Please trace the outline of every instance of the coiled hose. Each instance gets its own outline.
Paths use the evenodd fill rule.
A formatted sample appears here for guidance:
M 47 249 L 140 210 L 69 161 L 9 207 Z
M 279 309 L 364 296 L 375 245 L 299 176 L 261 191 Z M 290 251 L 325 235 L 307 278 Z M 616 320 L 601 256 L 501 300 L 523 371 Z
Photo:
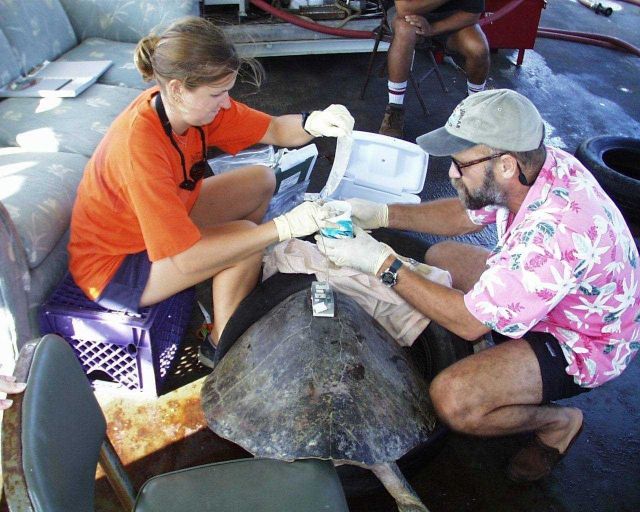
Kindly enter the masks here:
M 537 37 L 549 38 L 594 45 L 630 53 L 636 56 L 640 56 L 640 49 L 632 44 L 615 37 L 595 33 L 572 31 L 543 27 L 539 27 Z M 334 36 L 357 39 L 375 39 L 375 33 L 371 31 L 352 30 L 327 26 L 307 20 L 295 15 L 274 7 L 264 0 L 250 0 L 250 3 L 262 10 L 285 21 L 305 29 Z M 513 0 L 491 15 L 483 18 L 477 23 L 481 26 L 494 23 L 521 5 L 525 0 Z M 640 6 L 640 0 L 619 0 L 633 5 Z

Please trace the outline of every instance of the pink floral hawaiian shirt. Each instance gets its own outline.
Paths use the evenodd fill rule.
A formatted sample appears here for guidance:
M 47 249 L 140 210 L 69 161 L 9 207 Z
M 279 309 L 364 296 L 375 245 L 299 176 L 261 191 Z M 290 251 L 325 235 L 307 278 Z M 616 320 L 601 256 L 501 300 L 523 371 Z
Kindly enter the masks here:
M 479 320 L 492 329 L 512 338 L 520 338 L 529 331 L 549 332 L 559 341 L 568 364 L 566 371 L 582 387 L 596 387 L 621 374 L 640 348 L 639 254 L 633 239 L 619 211 L 594 178 L 574 157 L 560 150 L 547 147 L 548 155 L 543 167 L 515 217 L 511 218 L 507 209 L 502 207 L 491 207 L 469 212 L 470 218 L 477 224 L 497 224 L 498 243 L 487 260 L 487 268 L 476 285 L 464 298 L 467 308 Z

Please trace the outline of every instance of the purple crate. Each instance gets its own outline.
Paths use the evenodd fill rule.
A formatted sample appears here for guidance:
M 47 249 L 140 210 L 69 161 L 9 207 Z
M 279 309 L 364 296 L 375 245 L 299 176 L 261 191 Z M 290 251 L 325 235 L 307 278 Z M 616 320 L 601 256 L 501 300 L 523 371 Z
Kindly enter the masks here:
M 187 289 L 151 307 L 141 308 L 139 316 L 105 309 L 87 298 L 68 274 L 40 310 L 40 323 L 42 334 L 55 333 L 67 340 L 73 348 L 88 377 L 95 381 L 103 376 L 130 389 L 158 395 L 177 355 L 190 317 L 195 298 L 195 288 Z

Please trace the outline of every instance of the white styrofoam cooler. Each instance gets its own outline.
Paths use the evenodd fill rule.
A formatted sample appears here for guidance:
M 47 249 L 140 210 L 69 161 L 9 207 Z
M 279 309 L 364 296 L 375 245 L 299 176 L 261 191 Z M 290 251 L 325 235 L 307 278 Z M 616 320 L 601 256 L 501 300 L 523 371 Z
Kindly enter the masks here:
M 416 144 L 383 135 L 359 131 L 354 131 L 352 148 L 346 172 L 335 192 L 330 196 L 335 199 L 359 198 L 382 203 L 420 203 L 419 195 L 424 186 L 428 164 L 428 154 Z

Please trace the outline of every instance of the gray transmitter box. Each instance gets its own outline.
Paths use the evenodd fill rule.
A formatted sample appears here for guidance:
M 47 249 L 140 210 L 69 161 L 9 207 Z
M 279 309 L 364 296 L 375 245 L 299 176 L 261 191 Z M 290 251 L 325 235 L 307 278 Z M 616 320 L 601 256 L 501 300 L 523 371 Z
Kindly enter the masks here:
M 335 313 L 334 294 L 328 282 L 312 281 L 311 293 L 312 309 L 313 316 L 320 317 L 334 317 Z

